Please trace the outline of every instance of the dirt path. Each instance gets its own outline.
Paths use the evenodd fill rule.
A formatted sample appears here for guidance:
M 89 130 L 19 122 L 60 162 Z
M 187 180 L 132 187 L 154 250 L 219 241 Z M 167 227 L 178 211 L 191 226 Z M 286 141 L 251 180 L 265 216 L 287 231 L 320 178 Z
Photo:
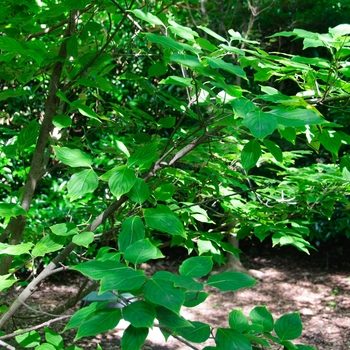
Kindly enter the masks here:
M 189 319 L 204 322 L 216 327 L 228 327 L 227 316 L 231 310 L 239 308 L 248 316 L 251 309 L 259 305 L 266 305 L 268 309 L 274 316 L 275 320 L 283 314 L 299 311 L 303 322 L 303 333 L 298 342 L 312 346 L 320 350 L 345 350 L 350 348 L 350 255 L 345 248 L 342 253 L 337 255 L 337 264 L 328 260 L 329 270 L 326 270 L 326 260 L 323 253 L 314 254 L 310 257 L 297 251 L 283 248 L 272 251 L 267 249 L 248 256 L 245 262 L 245 267 L 261 270 L 264 274 L 264 279 L 252 288 L 234 292 L 220 292 L 213 288 L 207 289 L 212 295 L 202 304 L 193 309 L 189 308 L 183 308 L 182 314 Z M 34 294 L 29 304 L 33 305 L 40 303 L 42 309 L 47 310 L 53 309 L 60 302 L 73 295 L 77 289 L 76 282 L 70 282 L 69 286 L 50 283 L 45 283 L 42 289 Z M 80 340 L 76 345 L 86 349 L 96 349 L 96 345 L 100 344 L 104 350 L 119 349 L 119 339 L 127 325 L 123 320 L 113 331 L 92 338 Z M 143 350 L 184 350 L 190 348 L 172 337 L 166 343 L 158 328 L 153 328 Z M 177 261 L 169 260 L 151 267 L 154 269 L 165 268 L 174 272 L 177 268 Z M 75 336 L 74 332 L 67 332 L 63 334 L 67 346 Z M 211 340 L 206 343 L 194 345 L 201 350 L 206 345 L 212 345 Z

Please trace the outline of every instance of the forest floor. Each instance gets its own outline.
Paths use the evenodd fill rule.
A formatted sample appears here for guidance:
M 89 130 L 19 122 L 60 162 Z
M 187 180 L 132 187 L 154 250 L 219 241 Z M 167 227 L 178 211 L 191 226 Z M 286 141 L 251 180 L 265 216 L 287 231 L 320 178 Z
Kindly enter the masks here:
M 194 308 L 183 308 L 182 315 L 190 320 L 204 322 L 216 327 L 228 327 L 228 314 L 231 310 L 241 308 L 247 317 L 251 309 L 259 305 L 266 305 L 268 309 L 273 315 L 275 320 L 283 314 L 299 311 L 303 324 L 303 334 L 295 343 L 312 346 L 320 350 L 341 350 L 350 349 L 350 245 L 345 240 L 346 244 L 338 244 L 333 247 L 322 248 L 317 252 L 312 252 L 309 256 L 290 247 L 271 248 L 267 245 L 249 242 L 243 244 L 242 250 L 248 253 L 242 259 L 246 268 L 262 271 L 263 279 L 253 287 L 235 292 L 221 292 L 213 288 L 206 289 L 211 294 L 205 302 Z M 39 290 L 35 292 L 28 304 L 35 305 L 48 312 L 62 302 L 73 296 L 79 288 L 79 278 L 70 278 L 63 283 L 63 278 L 58 281 L 52 281 L 44 282 Z M 115 329 L 95 337 L 84 338 L 73 344 L 84 349 L 96 349 L 98 343 L 105 350 L 120 349 L 119 342 L 124 330 L 128 324 L 122 320 Z M 183 350 L 191 348 L 172 337 L 166 342 L 159 330 L 155 327 L 149 334 L 148 339 L 142 349 L 147 350 Z M 165 269 L 175 273 L 183 258 L 178 254 L 158 261 L 149 267 L 151 273 L 157 270 Z M 73 329 L 62 334 L 66 345 L 72 344 L 75 334 Z M 198 349 L 202 349 L 207 345 L 213 345 L 213 341 L 209 341 L 204 344 L 192 344 Z M 58 331 L 62 330 L 63 326 L 58 323 L 53 327 Z

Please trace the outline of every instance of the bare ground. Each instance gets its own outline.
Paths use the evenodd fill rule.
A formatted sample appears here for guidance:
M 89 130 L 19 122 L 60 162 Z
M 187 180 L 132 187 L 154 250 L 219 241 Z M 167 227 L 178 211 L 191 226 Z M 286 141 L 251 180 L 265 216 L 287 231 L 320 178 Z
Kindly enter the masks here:
M 216 327 L 228 327 L 227 317 L 230 311 L 239 308 L 248 316 L 251 309 L 259 305 L 266 305 L 268 309 L 276 319 L 284 314 L 299 311 L 303 322 L 303 332 L 297 343 L 307 344 L 321 350 L 341 350 L 350 349 L 350 252 L 349 241 L 345 244 L 328 250 L 322 249 L 317 253 L 312 253 L 310 257 L 293 249 L 287 248 L 281 248 L 272 250 L 267 246 L 250 244 L 245 251 L 251 251 L 244 259 L 245 266 L 263 272 L 264 278 L 252 288 L 234 292 L 221 292 L 213 288 L 206 290 L 212 294 L 205 302 L 195 308 L 183 308 L 182 315 L 191 320 L 204 322 Z M 58 281 L 45 282 L 28 303 L 48 312 L 76 293 L 80 279 L 68 277 L 65 284 L 63 278 Z M 127 326 L 126 322 L 122 320 L 113 331 L 93 337 L 83 339 L 74 344 L 84 349 L 96 349 L 97 343 L 105 350 L 120 349 L 119 341 L 123 331 Z M 159 330 L 155 327 L 150 333 L 142 350 L 183 350 L 191 348 L 172 337 L 166 342 Z M 162 260 L 149 267 L 152 272 L 161 269 L 166 269 L 175 272 L 181 259 L 171 257 L 167 260 Z M 13 321 L 16 327 L 33 325 L 39 323 L 32 318 L 28 318 L 28 309 L 23 308 L 21 312 L 24 318 L 17 318 Z M 73 330 L 63 333 L 66 345 L 70 345 L 75 335 Z M 201 349 L 206 345 L 213 345 L 213 341 L 209 341 L 204 344 L 193 344 L 197 349 Z M 58 323 L 53 326 L 58 331 L 63 330 L 63 324 Z M 9 324 L 9 329 L 15 326 Z

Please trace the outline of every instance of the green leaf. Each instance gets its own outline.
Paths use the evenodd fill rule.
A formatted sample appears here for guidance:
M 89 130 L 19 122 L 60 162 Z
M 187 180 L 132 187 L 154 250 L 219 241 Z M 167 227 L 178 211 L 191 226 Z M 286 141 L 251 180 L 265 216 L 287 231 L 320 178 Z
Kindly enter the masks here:
M 0 216 L 3 217 L 7 218 L 14 217 L 21 215 L 27 216 L 27 212 L 19 205 L 17 204 L 10 204 L 0 203 Z
M 271 314 L 267 309 L 266 306 L 258 306 L 251 310 L 251 311 L 249 316 L 253 324 L 257 324 L 261 326 L 262 326 L 264 332 L 270 332 L 273 330 L 274 324 L 273 316 Z
M 135 328 L 133 325 L 129 325 L 126 330 L 125 330 L 121 339 L 122 350 L 139 350 L 146 339 L 149 331 L 148 328 Z
M 182 45 L 173 39 L 169 37 L 157 35 L 152 33 L 148 33 L 147 32 L 146 37 L 150 42 L 163 45 L 165 47 L 175 51 L 181 51 L 185 48 Z
M 10 37 L 4 35 L 0 37 L 0 46 L 2 51 L 13 52 L 11 51 L 19 52 L 24 51 L 24 49 L 19 41 L 16 40 Z
M 156 16 L 150 13 L 149 12 L 145 13 L 139 9 L 134 9 L 136 10 L 129 10 L 137 17 L 145 21 L 150 24 L 155 25 L 159 25 L 165 27 L 164 23 Z
M 116 327 L 119 322 L 121 318 L 121 313 L 120 309 L 108 308 L 104 308 L 96 311 L 88 316 L 79 327 L 77 334 L 74 340 L 77 341 L 77 340 L 87 336 L 93 336 L 107 331 L 112 329 Z
M 210 276 L 206 284 L 213 287 L 217 288 L 222 291 L 235 291 L 244 288 L 252 287 L 257 281 L 249 275 L 243 273 L 230 271 L 229 272 L 225 272 L 218 274 Z
M 33 243 L 27 242 L 28 243 L 23 243 L 15 245 L 4 243 L 0 243 L 0 254 L 16 255 L 27 254 L 28 254 L 33 245 Z
M 72 123 L 72 119 L 68 116 L 67 115 L 63 115 L 59 114 L 60 115 L 56 115 L 53 119 L 53 124 L 55 127 L 60 129 L 70 127 Z
M 179 235 L 184 237 L 186 236 L 182 222 L 177 218 L 175 214 L 172 213 L 170 209 L 159 205 L 156 209 L 151 208 L 145 210 L 144 216 L 147 226 L 155 230 L 173 235 Z
M 201 48 L 210 52 L 217 50 L 217 46 L 213 45 L 210 41 L 204 38 L 198 38 L 197 37 L 196 42 Z
M 170 76 L 165 79 L 163 79 L 158 83 L 161 84 L 169 84 L 182 86 L 187 87 L 187 86 L 191 86 L 192 82 L 192 78 L 186 78 L 174 76 Z
M 212 68 L 217 68 L 221 69 L 230 73 L 238 76 L 247 80 L 246 74 L 242 68 L 243 67 L 238 66 L 234 66 L 233 64 L 225 62 L 222 60 L 218 58 L 207 58 L 207 62 L 210 66 Z
M 187 259 L 180 265 L 179 270 L 180 274 L 184 276 L 199 278 L 200 278 L 207 275 L 212 269 L 213 266 L 212 257 L 202 256 L 200 257 L 192 257 Z
M 54 150 L 55 150 L 57 159 L 59 160 L 66 165 L 70 166 L 71 167 L 90 167 L 92 164 L 92 160 L 90 156 L 79 149 L 72 149 L 65 147 L 63 147 L 53 146 Z
M 196 343 L 201 343 L 206 341 L 210 336 L 210 326 L 204 323 L 195 321 L 194 322 L 190 321 L 187 321 L 192 325 L 189 327 L 184 327 L 178 328 L 175 330 L 175 334 L 180 336 L 187 340 L 188 341 Z
M 58 334 L 52 330 L 47 327 L 44 327 L 45 337 L 46 341 L 50 344 L 56 347 L 61 348 L 63 347 L 63 340 L 62 336 Z
M 139 300 L 134 302 L 123 308 L 122 312 L 123 314 L 123 318 L 127 321 L 131 323 L 133 327 L 138 328 L 144 327 L 153 328 L 154 322 L 155 317 L 156 319 L 156 311 L 153 305 L 145 301 Z
M 176 122 L 176 118 L 174 117 L 165 117 L 158 120 L 157 123 L 159 125 L 163 128 L 170 128 L 174 127 Z
M 202 64 L 196 56 L 194 56 L 186 54 L 181 54 L 175 53 L 170 56 L 170 60 L 184 66 L 188 67 L 192 69 L 199 68 L 203 68 L 203 66 Z
M 51 344 L 45 342 L 41 344 L 37 346 L 36 346 L 35 350 L 57 350 L 57 348 Z
M 128 192 L 127 196 L 133 201 L 139 204 L 143 204 L 150 196 L 150 192 L 148 186 L 144 180 L 142 179 L 137 178 L 135 183 L 131 190 Z
M 101 279 L 108 274 L 112 275 L 116 275 L 120 269 L 124 269 L 128 266 L 117 261 L 110 260 L 106 261 L 95 260 L 91 260 L 71 267 L 72 270 L 76 270 L 89 277 L 96 280 Z
M 234 310 L 229 313 L 229 322 L 230 328 L 237 330 L 239 332 L 243 332 L 247 330 L 249 324 L 248 319 L 243 313 L 241 309 L 236 309 L 238 310 Z
M 76 9 L 81 10 L 85 8 L 89 3 L 90 5 L 90 0 L 64 0 L 64 4 L 68 12 L 69 11 Z
M 341 24 L 333 28 L 329 28 L 329 33 L 336 39 L 339 37 L 344 36 L 350 34 L 350 25 L 348 24 Z
M 289 109 L 278 109 L 272 110 L 268 113 L 274 114 L 276 118 L 278 123 L 286 127 L 299 127 L 309 125 L 321 124 L 325 123 L 325 119 L 311 110 L 298 108 L 300 109 L 287 110 Z
M 7 89 L 7 90 L 0 92 L 0 101 L 2 101 L 12 97 L 26 96 L 31 94 L 26 90 L 15 90 Z M 1 42 L 1 38 L 5 38 L 2 36 L 0 38 L 0 46 L 2 50 Z
M 0 275 L 0 291 L 6 290 L 6 289 L 10 287 L 15 283 L 16 283 L 17 279 L 13 278 L 14 277 L 10 274 L 6 274 L 4 275 Z
M 147 279 L 143 272 L 125 267 L 127 268 L 119 268 L 116 272 L 108 271 L 104 276 L 101 281 L 100 289 L 100 293 L 108 291 L 117 290 L 126 290 L 130 291 L 140 289 Z
M 21 150 L 25 150 L 29 148 L 31 146 L 36 143 L 37 138 L 39 130 L 39 125 L 38 125 L 36 120 L 32 120 L 26 127 L 21 130 L 18 136 L 18 142 L 20 151 Z
M 350 158 L 346 156 L 345 156 L 341 158 L 340 163 L 340 169 L 342 173 L 343 178 L 347 181 L 350 181 Z
M 128 159 L 128 164 L 129 166 L 142 165 L 147 163 L 151 163 L 154 159 L 156 154 L 157 148 L 157 143 L 151 143 L 141 148 L 137 149 L 135 153 L 131 155 Z
M 79 246 L 83 246 L 87 248 L 88 248 L 91 243 L 93 242 L 94 238 L 94 233 L 92 232 L 80 232 L 82 233 L 73 236 L 72 241 L 74 243 Z
M 252 347 L 250 343 L 241 333 L 237 331 L 232 329 L 218 328 L 216 333 L 215 340 L 216 343 L 219 349 L 232 350 L 252 350 Z
M 181 307 L 185 299 L 185 295 L 183 291 L 179 289 L 174 287 L 172 282 L 166 280 L 160 279 L 154 279 L 152 278 L 146 282 L 144 289 L 144 297 L 149 301 L 154 304 L 162 306 L 177 313 L 179 313 Z
M 186 290 L 197 291 L 201 291 L 203 288 L 203 284 L 193 280 L 193 278 L 186 276 L 173 275 L 170 280 L 173 282 L 174 282 L 174 286 L 177 287 L 185 288 Z
M 227 42 L 227 40 L 210 29 L 206 27 L 202 26 L 196 26 L 202 30 L 206 33 L 218 40 L 222 42 Z
M 333 154 L 337 156 L 340 148 L 342 144 L 342 139 L 336 131 L 329 130 L 325 129 L 323 129 L 318 138 L 319 142 L 329 151 Z
M 164 257 L 158 248 L 157 248 L 147 239 L 141 239 L 130 245 L 126 249 L 124 255 L 124 259 L 129 262 L 133 263 L 135 265 L 145 262 L 152 259 L 156 259 Z
M 98 115 L 88 106 L 84 105 L 82 101 L 79 100 L 72 102 L 70 105 L 78 109 L 79 112 L 83 115 L 90 118 L 98 121 L 101 122 Z
M 283 127 L 284 128 L 279 128 L 279 132 L 281 135 L 283 137 L 288 141 L 292 143 L 293 144 L 295 144 L 296 136 L 296 130 L 294 128 L 290 127 L 285 128 Z
M 127 219 L 122 223 L 122 226 L 121 231 L 118 237 L 118 243 L 119 251 L 124 252 L 127 248 L 129 246 L 137 241 L 142 240 L 145 236 L 145 230 L 144 225 L 142 221 L 139 216 L 135 216 Z
M 15 336 L 17 343 L 23 347 L 28 348 L 35 347 L 39 345 L 41 341 L 41 338 L 39 333 L 35 331 L 31 331 L 26 333 Z
M 171 183 L 167 184 L 163 184 L 156 188 L 153 193 L 154 196 L 157 201 L 165 201 L 169 199 L 174 195 L 175 191 L 174 185 Z
M 278 145 L 275 142 L 265 139 L 262 141 L 268 150 L 274 157 L 278 162 L 283 162 L 283 155 L 282 151 Z
M 261 148 L 259 143 L 257 140 L 253 139 L 253 140 L 249 141 L 244 147 L 241 154 L 241 162 L 244 169 L 247 172 L 253 167 L 255 166 L 261 156 Z
M 277 335 L 282 341 L 288 340 L 292 340 L 297 338 L 301 335 L 302 331 L 302 324 L 299 313 L 291 313 L 282 316 L 276 321 L 275 326 L 274 328 Z
M 198 37 L 198 34 L 194 31 L 191 28 L 180 25 L 174 21 L 169 19 L 169 21 L 168 21 L 170 25 L 168 28 L 172 31 L 171 32 L 179 36 L 184 39 L 189 41 L 193 41 L 194 39 L 194 37 Z
M 68 192 L 71 198 L 71 202 L 80 197 L 81 197 L 87 193 L 93 193 L 98 186 L 98 177 L 95 172 L 91 169 L 86 169 L 74 174 L 73 174 L 67 185 Z
M 54 234 L 51 234 L 44 237 L 37 243 L 32 251 L 32 254 L 34 257 L 43 256 L 48 253 L 54 252 L 60 250 L 63 246 L 65 242 L 65 237 L 61 236 L 58 236 Z
M 131 169 L 126 166 L 121 166 L 119 167 L 114 169 L 114 173 L 113 174 L 108 181 L 109 187 L 113 195 L 117 197 L 118 200 L 123 194 L 124 194 L 129 192 L 134 185 L 136 181 L 135 171 Z
M 57 224 L 50 227 L 50 229 L 55 235 L 62 236 L 67 236 L 74 235 L 78 233 L 78 229 L 76 225 L 73 223 L 60 223 L 62 224 Z
M 154 64 L 150 66 L 150 67 L 148 70 L 148 77 L 150 77 L 157 76 L 155 77 L 161 76 L 167 73 L 167 67 L 162 63 L 158 62 Z
M 231 104 L 235 113 L 236 116 L 243 119 L 251 112 L 256 110 L 257 108 L 254 103 L 247 99 L 242 97 L 243 98 L 238 98 L 231 101 Z
M 159 307 L 156 307 L 157 316 L 160 326 L 163 326 L 167 327 L 171 330 L 176 329 L 174 328 L 188 327 L 193 328 L 192 324 L 183 317 L 181 316 L 176 312 L 169 310 L 169 309 L 162 306 L 157 306 Z
M 254 137 L 261 139 L 265 138 L 268 135 L 272 133 L 277 127 L 277 122 L 276 117 L 268 113 L 265 113 L 260 110 L 255 110 L 257 111 L 250 112 L 243 120 L 242 124 L 249 128 Z

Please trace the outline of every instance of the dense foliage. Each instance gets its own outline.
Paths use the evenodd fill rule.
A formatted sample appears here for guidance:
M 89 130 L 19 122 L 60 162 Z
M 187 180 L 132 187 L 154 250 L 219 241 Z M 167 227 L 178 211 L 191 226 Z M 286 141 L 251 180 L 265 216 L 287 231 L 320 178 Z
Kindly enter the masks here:
M 0 288 L 4 293 L 19 284 L 23 291 L 10 307 L 1 307 L 0 330 L 45 277 L 69 268 L 81 273 L 94 283 L 79 293 L 79 299 L 98 287 L 99 292 L 132 293 L 123 309 L 105 308 L 106 304 L 95 303 L 78 311 L 69 320 L 66 329 L 77 328 L 77 339 L 113 329 L 122 317 L 131 323 L 122 337 L 122 349 L 139 349 L 156 319 L 166 339 L 173 334 L 193 343 L 204 343 L 213 333 L 217 349 L 252 349 L 276 343 L 288 349 L 308 349 L 291 342 L 300 336 L 302 327 L 298 312 L 286 315 L 275 321 L 265 306 L 254 307 L 248 318 L 238 309 L 228 314 L 228 327 L 211 331 L 211 325 L 184 319 L 180 314 L 181 307 L 195 307 L 207 298 L 205 286 L 215 287 L 224 292 L 252 286 L 257 282 L 245 273 L 228 271 L 205 278 L 216 264 L 224 264 L 227 254 L 238 256 L 240 251 L 226 240 L 228 235 L 241 239 L 254 235 L 261 240 L 271 237 L 273 245 L 292 245 L 308 254 L 314 239 L 322 241 L 331 236 L 350 235 L 347 215 L 350 163 L 346 148 L 350 141 L 346 116 L 349 98 L 350 25 L 340 24 L 322 34 L 302 29 L 286 30 L 269 36 L 263 48 L 257 40 L 261 37 L 252 30 L 259 14 L 267 13 L 270 5 L 248 2 L 249 7 L 236 7 L 245 14 L 250 9 L 250 24 L 241 33 L 232 29 L 209 27 L 205 17 L 198 23 L 199 2 L 187 8 L 165 2 L 148 3 L 144 8 L 134 2 L 120 5 L 118 1 L 65 0 L 58 3 L 26 1 L 7 2 L 0 17 L 1 141 L 1 182 Z M 142 269 L 141 263 L 164 257 L 161 249 L 166 246 L 184 246 L 191 256 L 182 263 L 177 274 L 161 270 L 149 278 Z M 39 333 L 26 331 L 16 341 L 41 349 Z M 46 327 L 46 342 L 54 349 L 63 349 L 62 338 Z M 291 40 L 298 43 L 301 52 L 277 52 Z M 75 298 L 51 313 L 56 314 L 79 301 Z M 20 275 L 30 272 L 29 280 L 22 282 Z

